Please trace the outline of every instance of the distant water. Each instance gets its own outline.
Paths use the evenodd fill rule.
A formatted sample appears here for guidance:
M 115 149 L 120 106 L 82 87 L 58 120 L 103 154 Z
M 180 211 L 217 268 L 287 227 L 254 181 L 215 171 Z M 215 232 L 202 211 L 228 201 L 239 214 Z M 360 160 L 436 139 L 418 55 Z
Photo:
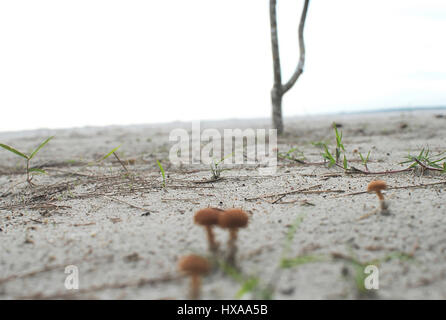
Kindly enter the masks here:
M 387 108 L 371 109 L 354 111 L 340 112 L 335 112 L 333 113 L 340 114 L 365 114 L 374 113 L 395 112 L 402 112 L 421 111 L 425 111 L 446 110 L 446 105 L 444 106 L 427 106 L 405 107 L 397 107 Z
M 336 110 L 329 112 L 321 112 L 310 114 L 289 115 L 285 115 L 285 118 L 290 118 L 312 116 L 310 117 L 339 115 L 355 115 L 379 113 L 425 111 L 446 111 L 446 105 L 444 106 L 425 106 L 403 107 L 378 108 L 374 109 L 341 111 Z M 14 135 L 22 133 L 25 136 L 38 131 L 43 132 L 47 132 L 47 135 L 52 134 L 53 130 L 64 129 L 82 128 L 85 130 L 95 130 L 99 128 L 118 126 L 132 126 L 136 127 L 140 126 L 161 127 L 175 123 L 181 124 L 182 123 L 189 123 L 192 121 L 165 121 L 167 122 L 151 123 L 138 123 L 126 125 L 114 125 L 80 126 L 61 128 L 37 128 L 13 130 L 0 130 L 0 134 L 2 134 L 2 138 L 7 138 L 9 133 Z M 270 118 L 262 117 L 261 118 L 255 117 L 250 118 L 234 118 L 212 119 L 206 119 L 198 120 L 206 123 L 221 122 L 227 121 L 231 123 L 235 121 L 253 121 L 257 123 L 260 121 L 270 122 Z

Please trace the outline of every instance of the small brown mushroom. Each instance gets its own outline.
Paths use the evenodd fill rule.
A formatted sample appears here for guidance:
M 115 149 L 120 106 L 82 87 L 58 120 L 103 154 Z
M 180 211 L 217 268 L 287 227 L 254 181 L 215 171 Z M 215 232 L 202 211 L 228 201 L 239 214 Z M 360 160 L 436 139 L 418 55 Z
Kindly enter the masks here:
M 228 256 L 228 262 L 234 265 L 235 257 L 237 249 L 236 244 L 238 229 L 246 227 L 248 223 L 248 216 L 243 210 L 234 208 L 235 209 L 230 209 L 226 210 L 219 215 L 218 222 L 219 226 L 223 228 L 229 229 L 230 235 L 228 242 L 229 253 Z
M 214 252 L 218 250 L 218 244 L 215 240 L 214 234 L 212 228 L 213 226 L 218 224 L 218 218 L 220 214 L 223 210 L 216 208 L 207 208 L 199 210 L 195 213 L 194 220 L 195 223 L 202 226 L 206 229 L 209 247 L 210 251 Z
M 190 289 L 189 294 L 189 298 L 194 300 L 199 299 L 200 294 L 201 282 L 201 276 L 202 276 L 208 273 L 210 269 L 210 265 L 207 259 L 197 255 L 189 255 L 181 258 L 178 263 L 178 267 L 180 271 L 191 277 Z
M 388 214 L 388 210 L 387 212 L 388 207 L 387 203 L 385 201 L 384 196 L 381 191 L 387 189 L 387 185 L 385 181 L 381 180 L 377 180 L 370 182 L 368 185 L 367 192 L 375 192 L 379 198 L 380 204 L 381 213 L 384 214 Z

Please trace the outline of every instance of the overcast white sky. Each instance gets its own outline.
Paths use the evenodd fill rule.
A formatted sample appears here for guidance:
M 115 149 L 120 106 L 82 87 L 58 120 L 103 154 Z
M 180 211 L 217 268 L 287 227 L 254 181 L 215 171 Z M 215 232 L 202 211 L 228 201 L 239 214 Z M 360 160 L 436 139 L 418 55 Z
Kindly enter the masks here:
M 256 117 L 269 117 L 272 76 L 268 6 L 268 0 L 165 0 L 161 1 L 111 0 L 16 0 L 12 1 L 0 0 L 0 131 L 47 127 L 52 128 L 91 125 L 126 124 L 184 120 Z M 305 72 L 283 101 L 285 116 L 330 112 L 406 106 L 446 105 L 446 1 L 432 0 L 337 0 L 311 0 L 305 33 L 307 53 Z M 283 76 L 285 81 L 295 68 L 298 58 L 297 27 L 303 1 L 279 0 L 279 31 Z

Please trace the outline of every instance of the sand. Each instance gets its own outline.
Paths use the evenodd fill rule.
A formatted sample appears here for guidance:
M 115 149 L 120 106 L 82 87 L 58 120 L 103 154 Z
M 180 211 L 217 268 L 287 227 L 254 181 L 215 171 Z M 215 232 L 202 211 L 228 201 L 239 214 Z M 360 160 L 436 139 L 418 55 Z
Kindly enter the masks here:
M 202 299 L 263 298 L 265 294 L 274 299 L 446 299 L 446 179 L 440 172 L 421 170 L 383 175 L 346 173 L 340 168 L 317 164 L 310 165 L 280 158 L 276 176 L 263 176 L 251 167 L 238 167 L 222 172 L 223 179 L 212 183 L 193 183 L 211 178 L 208 166 L 170 166 L 167 157 L 172 143 L 167 140 L 172 128 L 191 128 L 190 122 L 168 124 L 12 132 L 0 132 L 0 142 L 28 151 L 52 134 L 56 137 L 32 160 L 32 165 L 45 169 L 49 174 L 34 176 L 35 187 L 27 186 L 22 158 L 0 149 L 0 298 L 97 299 L 185 299 L 188 293 L 188 280 L 177 272 L 177 261 L 181 256 L 192 253 L 209 257 L 204 230 L 192 222 L 195 210 L 209 206 L 224 208 L 239 207 L 249 213 L 249 226 L 239 231 L 237 259 L 239 277 L 234 278 L 221 268 L 217 268 L 202 280 Z M 408 164 L 399 164 L 410 153 L 415 155 L 427 146 L 433 154 L 446 151 L 446 118 L 441 111 L 405 112 L 326 116 L 286 119 L 286 136 L 279 138 L 279 152 L 285 152 L 294 146 L 303 152 L 308 162 L 320 162 L 322 150 L 315 142 L 327 142 L 332 150 L 335 143 L 331 122 L 340 122 L 346 153 L 353 166 L 363 170 L 357 151 L 366 154 L 371 149 L 369 170 L 374 172 L 406 168 Z M 377 210 L 379 205 L 376 195 L 367 193 L 353 194 L 365 191 L 369 182 L 377 178 L 385 180 L 390 188 L 385 194 L 392 215 L 373 214 L 366 218 L 361 217 Z M 379 290 L 362 290 L 355 282 L 358 263 L 378 265 Z M 269 125 L 267 120 L 202 122 L 202 128 L 263 128 Z M 66 277 L 65 266 L 75 265 L 79 272 L 79 290 L 67 290 L 64 285 Z M 128 175 L 113 155 L 100 163 L 93 163 L 119 144 L 118 155 L 129 171 Z M 318 192 L 296 192 L 287 195 L 253 200 L 246 199 L 310 188 Z M 167 186 L 163 189 L 156 159 L 161 160 L 167 173 Z M 216 229 L 224 258 L 228 231 Z M 286 268 L 280 265 L 283 257 L 300 262 Z M 240 291 L 244 284 L 256 282 L 252 290 Z M 292 226 L 296 226 L 293 237 L 286 240 Z

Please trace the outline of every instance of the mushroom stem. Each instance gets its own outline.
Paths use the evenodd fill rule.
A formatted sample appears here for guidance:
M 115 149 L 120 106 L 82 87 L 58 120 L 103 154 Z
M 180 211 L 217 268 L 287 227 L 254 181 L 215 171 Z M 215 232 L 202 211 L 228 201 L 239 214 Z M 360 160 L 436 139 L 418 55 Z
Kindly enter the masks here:
M 237 238 L 238 228 L 231 228 L 230 231 L 230 236 L 228 241 L 228 245 L 229 249 L 228 259 L 227 259 L 230 264 L 234 264 L 235 262 L 235 258 L 237 250 L 236 242 Z
M 384 201 L 384 197 L 381 191 L 379 190 L 377 190 L 376 193 L 379 199 L 379 200 Z
M 379 199 L 380 207 L 380 213 L 384 215 L 388 215 L 388 205 L 384 198 L 384 196 L 380 190 L 377 190 L 376 193 Z
M 209 249 L 210 251 L 214 252 L 218 250 L 218 244 L 215 240 L 214 234 L 211 226 L 206 226 L 206 230 L 207 234 Z
M 383 199 L 384 200 L 380 200 L 380 206 L 381 214 L 384 215 L 389 215 L 389 211 L 388 208 L 389 206 L 387 202 Z
M 368 192 L 374 192 L 377 194 L 380 204 L 380 211 L 382 215 L 388 215 L 389 213 L 387 209 L 388 209 L 388 204 L 384 201 L 384 196 L 381 191 L 387 189 L 387 185 L 385 181 L 381 180 L 376 180 L 369 183 L 367 189 Z
M 228 250 L 227 263 L 228 263 L 234 266 L 235 264 L 235 257 L 237 250 L 236 243 L 238 230 L 247 226 L 249 220 L 248 216 L 245 212 L 240 209 L 232 208 L 234 209 L 229 209 L 223 212 L 219 215 L 218 225 L 223 228 L 228 229 L 229 233 L 228 246 Z
M 191 300 L 195 300 L 199 299 L 200 294 L 201 280 L 200 276 L 199 276 L 195 274 L 191 276 L 190 292 L 189 295 Z

